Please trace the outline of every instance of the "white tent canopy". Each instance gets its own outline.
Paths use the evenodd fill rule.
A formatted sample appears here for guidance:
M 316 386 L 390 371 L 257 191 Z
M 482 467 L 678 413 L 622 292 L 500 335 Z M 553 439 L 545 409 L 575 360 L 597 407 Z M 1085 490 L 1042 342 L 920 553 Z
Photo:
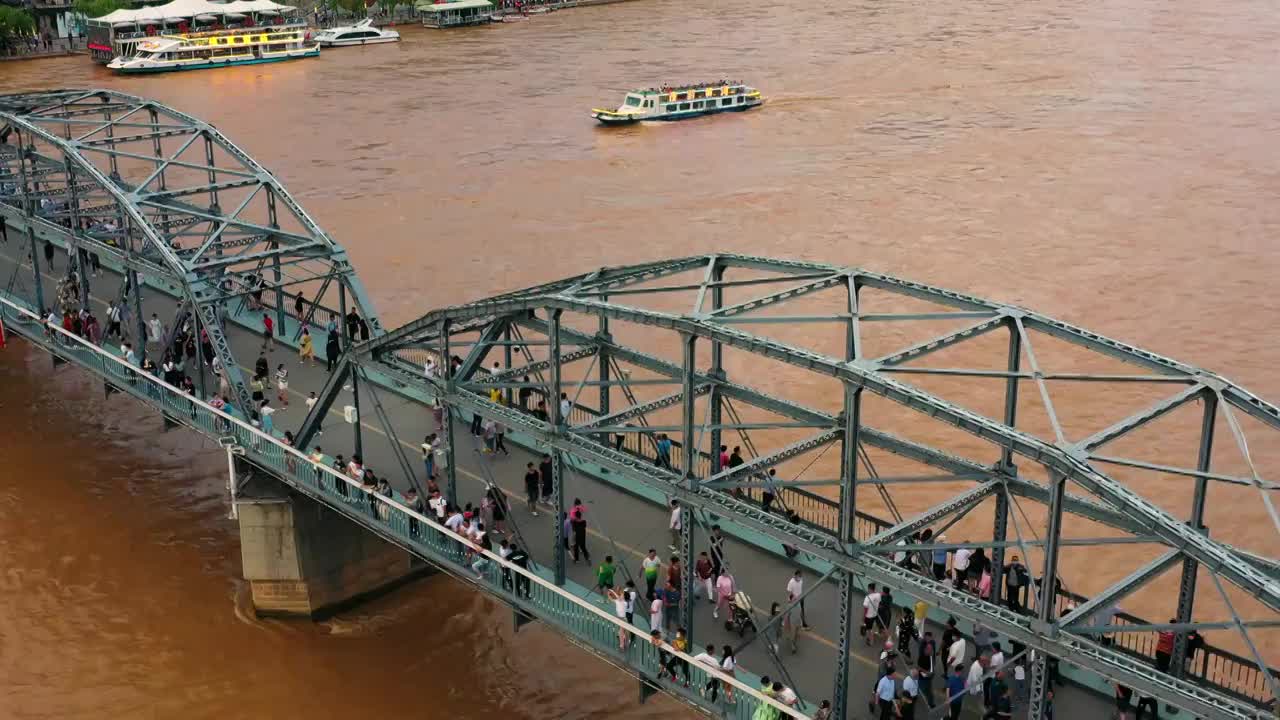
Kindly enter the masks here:
M 234 0 L 224 3 L 215 3 L 208 0 L 174 0 L 162 5 L 131 10 L 120 9 L 93 20 L 111 24 L 158 22 L 169 20 L 191 19 L 198 15 L 218 15 L 260 13 L 286 13 L 295 10 L 294 6 L 278 4 L 272 0 Z

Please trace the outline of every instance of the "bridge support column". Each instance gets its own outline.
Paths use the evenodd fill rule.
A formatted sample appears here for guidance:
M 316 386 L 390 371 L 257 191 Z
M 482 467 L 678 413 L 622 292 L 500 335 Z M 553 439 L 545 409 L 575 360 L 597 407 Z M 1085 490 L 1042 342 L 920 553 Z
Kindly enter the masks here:
M 434 572 L 432 567 L 310 498 L 295 493 L 270 478 L 253 477 L 239 493 L 238 510 L 243 575 L 250 584 L 255 611 L 260 615 L 320 618 L 386 592 L 414 578 Z
M 1199 565 L 1194 559 L 1186 558 L 1183 562 L 1175 621 L 1179 623 L 1191 622 L 1194 608 Z M 1206 391 L 1203 396 L 1204 407 L 1197 465 L 1199 471 L 1208 472 L 1211 467 L 1217 405 L 1217 396 Z M 1203 522 L 1208 488 L 1207 477 L 1196 477 L 1191 515 L 1188 524 L 1198 532 L 1206 532 Z M 1175 644 L 1170 663 L 1169 671 L 1174 677 L 1182 678 L 1185 674 L 1188 655 L 1187 632 L 1175 633 Z
M 1045 539 L 1043 570 L 1037 608 L 1037 615 L 1040 632 L 1057 632 L 1051 626 L 1054 616 L 1057 582 L 1057 567 L 1062 524 L 1064 497 L 1066 493 L 1066 477 L 1055 473 L 1050 475 L 1051 489 L 1048 518 L 1048 530 Z M 1049 666 L 1050 660 L 1045 653 L 1037 651 L 1031 667 L 1031 679 L 1027 720 L 1046 720 L 1049 701 L 1048 695 L 1052 690 L 1052 679 Z

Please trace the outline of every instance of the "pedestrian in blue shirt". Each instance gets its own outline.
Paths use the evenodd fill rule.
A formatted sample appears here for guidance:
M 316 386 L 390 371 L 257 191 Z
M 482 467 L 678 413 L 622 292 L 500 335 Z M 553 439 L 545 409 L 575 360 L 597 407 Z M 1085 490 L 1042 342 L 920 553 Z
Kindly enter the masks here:
M 897 695 L 896 682 L 896 672 L 891 666 L 886 673 L 876 684 L 875 695 L 879 710 L 879 720 L 894 720 L 895 715 L 894 706 L 894 701 Z
M 947 691 L 950 708 L 949 720 L 960 720 L 965 695 L 967 689 L 964 665 L 956 665 L 952 673 L 947 679 Z

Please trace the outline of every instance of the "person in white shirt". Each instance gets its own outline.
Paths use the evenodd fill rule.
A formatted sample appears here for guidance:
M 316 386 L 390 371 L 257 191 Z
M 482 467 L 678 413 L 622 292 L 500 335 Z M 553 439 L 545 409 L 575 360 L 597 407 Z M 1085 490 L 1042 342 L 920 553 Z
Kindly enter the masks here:
M 569 417 L 573 406 L 573 402 L 567 398 L 567 393 L 562 393 L 560 403 L 560 416 L 556 419 L 562 424 L 567 423 Z
M 438 522 L 444 524 L 446 520 L 447 506 L 447 502 L 438 491 L 433 493 L 427 504 L 434 514 Z
M 148 344 L 152 344 L 159 346 L 163 343 L 164 329 L 163 323 L 159 319 L 157 315 L 153 313 L 148 324 Z
M 966 682 L 967 693 L 972 696 L 978 696 L 982 695 L 983 689 L 983 677 L 985 670 L 983 658 L 977 657 L 970 666 Z
M 671 515 L 670 513 L 669 527 L 671 535 L 671 543 L 668 548 L 675 552 L 679 547 L 681 542 L 682 520 L 682 514 L 678 498 L 670 500 Z
M 449 530 L 460 534 L 464 521 L 462 511 L 455 509 L 454 513 L 447 518 L 445 525 Z
M 662 616 L 665 603 L 662 595 L 655 595 L 650 603 L 649 624 L 651 629 L 660 629 L 662 626 Z
M 787 598 L 789 603 L 799 600 L 799 605 L 801 624 L 801 628 L 808 631 L 810 627 L 807 621 L 805 603 L 802 597 L 804 590 L 804 586 L 802 574 L 801 570 L 796 570 L 793 575 L 788 581 L 786 586 Z
M 954 552 L 952 565 L 954 573 L 954 584 L 956 588 L 960 589 L 966 586 L 968 570 L 971 557 L 974 551 L 966 546 L 958 549 Z M 967 543 L 967 539 L 963 542 Z
M 714 644 L 708 644 L 704 651 L 693 657 L 694 661 L 707 667 L 719 669 L 720 663 L 714 655 L 715 649 Z M 703 688 L 703 694 L 709 697 L 712 704 L 717 701 L 720 684 L 720 680 L 714 677 L 709 677 Z
M 914 717 L 914 704 L 919 696 L 919 679 L 920 669 L 912 666 L 907 675 L 903 680 L 902 689 L 910 698 L 913 708 L 911 717 Z
M 967 650 L 966 640 L 962 637 L 958 637 L 948 649 L 948 654 L 947 667 L 953 668 L 964 663 L 965 657 Z
M 860 633 L 864 639 L 864 645 L 871 646 L 871 631 L 878 616 L 882 595 L 877 591 L 875 583 L 868 584 L 868 593 L 865 597 L 862 605 L 863 609 L 863 622 L 860 629 Z

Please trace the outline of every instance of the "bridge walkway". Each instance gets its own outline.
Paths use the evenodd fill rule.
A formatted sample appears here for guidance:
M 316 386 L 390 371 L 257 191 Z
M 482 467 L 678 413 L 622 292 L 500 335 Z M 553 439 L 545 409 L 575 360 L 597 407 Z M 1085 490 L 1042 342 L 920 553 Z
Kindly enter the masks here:
M 644 594 L 639 561 L 651 546 L 664 559 L 670 555 L 666 510 L 641 488 L 622 489 L 577 471 L 567 473 L 566 498 L 581 497 L 588 505 L 592 563 L 568 564 L 568 578 L 583 589 L 594 585 L 594 567 L 609 553 L 634 576 Z M 534 518 L 525 508 L 523 481 L 525 463 L 537 460 L 518 437 L 508 437 L 511 456 L 481 457 L 465 422 L 457 424 L 459 501 L 480 504 L 489 476 L 509 496 L 511 524 L 519 528 L 535 561 L 545 569 L 553 564 L 553 520 L 544 506 Z M 784 648 L 781 655 L 794 686 L 812 711 L 829 690 L 838 634 L 837 592 L 833 583 L 815 589 L 805 600 L 811 630 L 801 633 L 796 655 Z M 761 610 L 785 599 L 785 584 L 797 565 L 781 556 L 731 534 L 726 549 L 727 562 L 739 585 Z M 301 426 L 308 392 L 319 392 L 328 378 L 323 363 L 301 365 L 295 348 L 277 339 L 268 355 L 272 372 L 283 362 L 290 372 L 289 407 L 282 407 L 273 399 L 276 435 Z M 436 430 L 429 406 L 386 387 L 375 390 L 416 472 L 422 473 L 417 447 L 425 435 Z M 403 492 L 408 487 L 393 450 L 393 440 L 371 421 L 363 420 L 363 454 L 365 463 Z M 851 664 L 850 695 L 855 717 L 867 717 L 866 703 L 874 683 L 878 651 L 855 641 L 856 655 Z M 1109 716 L 1110 700 L 1069 684 L 1059 687 L 1056 702 L 1058 718 L 1100 718 Z M 353 453 L 353 428 L 343 420 L 341 406 L 351 404 L 352 395 L 344 390 L 325 422 L 324 433 L 311 441 L 330 456 Z M 695 613 L 694 644 L 738 645 L 742 640 L 712 617 L 710 604 L 700 605 Z M 249 374 L 262 346 L 262 335 L 232 321 L 226 330 L 236 356 Z M 96 314 L 102 320 L 108 299 L 116 296 L 122 277 L 105 266 L 90 295 Z M 740 666 L 753 674 L 780 677 L 761 642 L 754 642 L 739 655 Z M 143 293 L 143 313 L 148 319 L 153 312 L 171 324 L 176 304 L 174 298 L 149 287 Z M 25 244 L 12 241 L 0 247 L 0 282 L 12 277 L 17 259 L 25 256 Z M 54 274 L 43 267 L 47 302 L 67 267 L 67 256 L 58 248 Z M 323 355 L 324 329 L 312 329 L 318 355 Z M 979 703 L 968 701 L 965 719 L 980 717 Z M 374 417 L 368 393 L 362 392 L 363 416 Z M 806 588 L 819 580 L 813 568 L 805 565 Z M 697 549 L 706 549 L 706 535 L 699 527 Z M 637 624 L 647 628 L 643 612 L 637 611 Z M 942 696 L 941 680 L 934 680 L 935 695 Z M 941 626 L 930 623 L 936 637 L 941 637 Z M 602 608 L 612 604 L 591 596 Z M 619 582 L 628 575 L 619 567 Z M 30 279 L 23 297 L 30 298 Z M 207 379 L 212 393 L 217 381 Z M 292 324 L 285 338 L 294 336 Z

